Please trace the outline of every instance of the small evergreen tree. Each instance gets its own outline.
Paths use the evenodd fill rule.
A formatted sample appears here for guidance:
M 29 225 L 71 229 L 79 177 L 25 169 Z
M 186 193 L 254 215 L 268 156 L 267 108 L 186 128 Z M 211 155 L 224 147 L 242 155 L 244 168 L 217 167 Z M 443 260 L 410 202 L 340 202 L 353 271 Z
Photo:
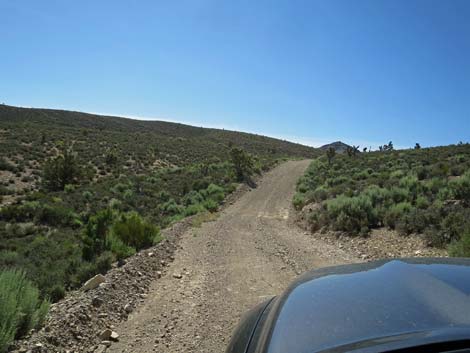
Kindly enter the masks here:
M 247 179 L 253 174 L 254 170 L 254 162 L 252 157 L 247 153 L 243 150 L 239 148 L 232 148 L 230 152 L 231 159 L 234 167 L 237 180 L 241 182 Z
M 102 253 L 109 248 L 107 236 L 114 219 L 114 215 L 110 209 L 106 209 L 97 213 L 96 215 L 91 217 L 86 226 L 83 236 L 83 246 L 82 255 L 83 259 L 90 261 Z
M 64 148 L 64 152 L 47 161 L 44 166 L 43 173 L 43 184 L 46 189 L 52 191 L 59 191 L 63 190 L 67 184 L 77 184 L 83 176 L 83 169 L 79 164 L 76 155 L 70 149 Z

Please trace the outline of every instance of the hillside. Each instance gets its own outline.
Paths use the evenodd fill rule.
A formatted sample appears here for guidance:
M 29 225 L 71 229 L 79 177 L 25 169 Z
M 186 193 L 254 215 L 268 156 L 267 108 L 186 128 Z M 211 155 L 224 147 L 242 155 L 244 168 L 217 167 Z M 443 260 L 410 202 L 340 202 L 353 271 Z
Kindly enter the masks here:
M 333 148 L 335 149 L 336 153 L 343 153 L 347 151 L 347 149 L 353 147 L 340 141 L 337 141 L 332 143 L 324 145 L 318 148 L 321 149 L 319 150 L 325 151 L 332 147 Z
M 47 155 L 47 150 L 54 147 L 59 141 L 69 141 L 74 143 L 77 151 L 85 153 L 84 158 L 100 166 L 100 157 L 106 153 L 108 149 L 114 149 L 124 158 L 131 159 L 136 172 L 146 169 L 141 164 L 150 163 L 154 157 L 162 162 L 180 166 L 217 158 L 224 159 L 233 145 L 260 156 L 281 157 L 311 157 L 315 155 L 315 149 L 306 146 L 259 135 L 225 130 L 204 128 L 175 123 L 159 121 L 143 121 L 117 117 L 102 116 L 77 112 L 57 110 L 20 108 L 0 105 L 0 121 L 2 154 L 13 157 L 18 151 L 26 157 L 33 154 L 43 157 Z
M 96 273 L 106 272 L 114 261 L 122 259 L 161 240 L 159 230 L 187 216 L 196 215 L 207 218 L 223 201 L 225 196 L 235 190 L 240 182 L 271 168 L 281 160 L 291 158 L 310 158 L 319 154 L 316 149 L 263 136 L 239 132 L 195 127 L 181 124 L 157 121 L 143 121 L 75 112 L 45 109 L 29 109 L 0 105 L 0 269 L 17 268 L 24 270 L 43 295 L 55 301 L 63 297 L 66 290 L 75 288 Z
M 356 155 L 336 155 L 329 164 L 326 156 L 314 160 L 298 183 L 294 204 L 299 210 L 304 209 L 309 229 L 315 231 L 320 230 L 333 232 L 336 236 L 340 235 L 359 236 L 370 239 L 377 235 L 387 240 L 386 234 L 397 234 L 396 240 L 398 245 L 407 243 L 411 236 L 431 247 L 449 250 L 452 256 L 470 256 L 470 228 L 470 144 L 461 144 L 433 148 L 369 152 Z M 375 244 L 376 248 L 383 248 L 380 256 L 385 257 L 390 248 Z

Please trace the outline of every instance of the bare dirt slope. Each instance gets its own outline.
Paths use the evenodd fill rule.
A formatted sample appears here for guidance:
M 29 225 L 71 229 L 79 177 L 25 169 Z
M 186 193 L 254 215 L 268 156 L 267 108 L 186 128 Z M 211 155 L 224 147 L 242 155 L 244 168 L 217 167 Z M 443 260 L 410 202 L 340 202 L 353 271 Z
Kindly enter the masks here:
M 223 352 L 232 332 L 242 313 L 268 297 L 278 294 L 300 273 L 309 269 L 340 263 L 355 262 L 355 258 L 336 248 L 313 238 L 294 224 L 291 202 L 296 182 L 308 165 L 310 161 L 291 161 L 281 165 L 265 175 L 259 183 L 258 187 L 247 193 L 221 212 L 217 220 L 205 223 L 201 227 L 186 231 L 181 240 L 180 247 L 175 254 L 175 259 L 169 266 L 162 278 L 155 280 L 145 303 L 132 313 L 128 320 L 114 329 L 120 334 L 120 340 L 109 348 L 107 352 Z

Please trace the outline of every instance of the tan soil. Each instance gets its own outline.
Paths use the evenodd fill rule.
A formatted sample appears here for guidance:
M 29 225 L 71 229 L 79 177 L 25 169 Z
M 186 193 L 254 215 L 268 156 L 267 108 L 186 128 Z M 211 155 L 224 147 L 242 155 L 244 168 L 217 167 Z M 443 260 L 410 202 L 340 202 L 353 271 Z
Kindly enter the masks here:
M 325 233 L 317 232 L 313 234 L 313 241 L 320 240 L 336 246 L 341 249 L 345 250 L 365 261 L 369 261 L 386 258 L 411 257 L 444 257 L 448 256 L 447 250 L 427 246 L 423 236 L 414 234 L 407 236 L 401 236 L 395 231 L 384 228 L 372 230 L 370 234 L 367 238 L 359 237 L 352 237 L 345 235 L 339 235 L 333 232 L 327 232 Z

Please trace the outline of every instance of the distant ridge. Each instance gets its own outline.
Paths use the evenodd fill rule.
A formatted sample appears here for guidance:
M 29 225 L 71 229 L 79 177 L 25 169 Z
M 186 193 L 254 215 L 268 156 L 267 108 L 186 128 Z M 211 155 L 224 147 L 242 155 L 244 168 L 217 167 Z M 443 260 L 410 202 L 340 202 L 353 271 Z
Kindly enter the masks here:
M 333 147 L 337 153 L 342 153 L 346 152 L 347 149 L 352 146 L 349 145 L 344 143 L 341 141 L 337 141 L 332 143 L 324 145 L 319 148 L 322 150 L 327 150 L 331 147 Z

